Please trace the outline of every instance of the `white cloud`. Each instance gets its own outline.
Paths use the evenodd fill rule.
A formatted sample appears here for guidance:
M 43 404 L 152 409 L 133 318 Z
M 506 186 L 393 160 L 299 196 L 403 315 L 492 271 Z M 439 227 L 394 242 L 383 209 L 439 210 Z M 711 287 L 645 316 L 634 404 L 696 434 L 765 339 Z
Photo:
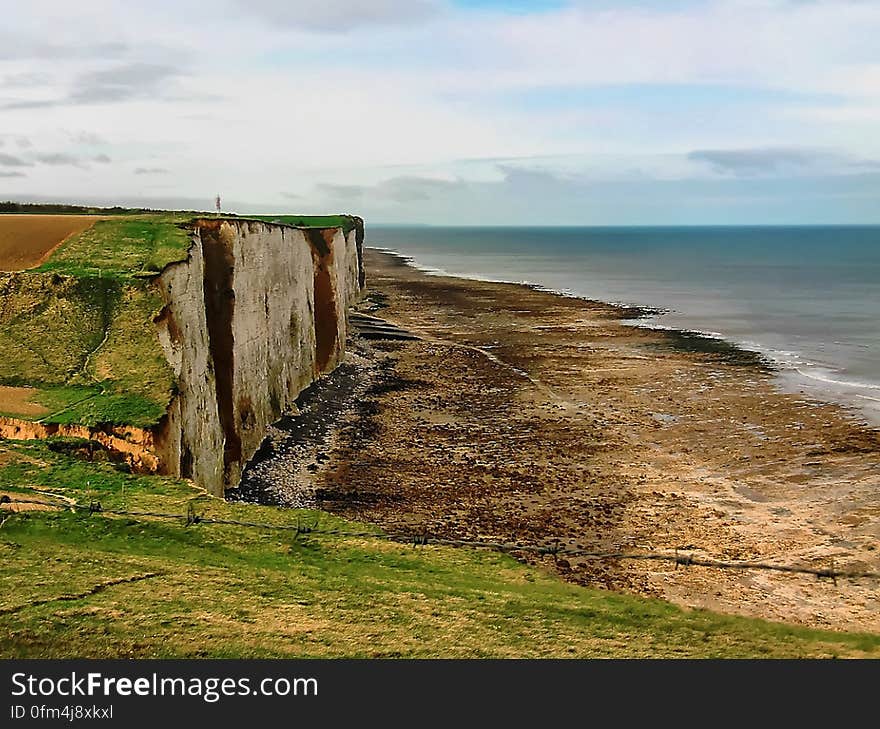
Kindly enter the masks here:
M 337 0 L 236 0 L 243 11 L 276 26 L 320 31 L 329 33 L 350 31 L 354 29 L 373 26 L 410 25 L 436 15 L 440 10 L 440 4 L 434 0 Z
M 768 176 L 827 175 L 831 176 L 852 174 L 867 171 L 880 171 L 880 161 L 848 157 L 829 150 L 791 147 L 695 150 L 686 155 L 690 161 L 705 164 L 719 174 L 745 177 Z
M 0 166 L 7 167 L 19 167 L 30 166 L 33 164 L 17 156 L 3 153 L 0 153 Z
M 159 168 L 155 167 L 149 168 L 143 167 L 139 167 L 134 170 L 134 175 L 165 175 L 170 173 L 169 169 L 163 168 Z

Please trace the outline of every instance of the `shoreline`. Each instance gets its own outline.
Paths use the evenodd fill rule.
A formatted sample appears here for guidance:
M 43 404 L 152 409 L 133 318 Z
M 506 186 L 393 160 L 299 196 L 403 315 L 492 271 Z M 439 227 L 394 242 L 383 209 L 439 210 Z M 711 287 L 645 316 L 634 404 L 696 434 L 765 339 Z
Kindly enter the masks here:
M 636 319 L 668 313 L 669 310 L 645 305 L 630 304 L 622 302 L 604 301 L 580 295 L 568 290 L 554 289 L 539 283 L 524 280 L 518 281 L 488 277 L 477 274 L 463 274 L 451 273 L 447 271 L 422 265 L 414 257 L 389 248 L 374 246 L 365 246 L 365 250 L 369 250 L 401 260 L 404 264 L 426 275 L 480 282 L 520 286 L 539 292 L 617 308 L 625 312 L 635 312 L 630 318 Z M 622 313 L 621 319 L 628 318 Z M 705 336 L 713 336 L 707 332 Z
M 672 309 L 645 304 L 620 301 L 607 301 L 578 294 L 569 289 L 557 289 L 526 280 L 518 281 L 486 276 L 474 273 L 453 273 L 419 263 L 415 257 L 390 248 L 375 246 L 365 246 L 370 250 L 399 259 L 405 264 L 426 275 L 472 281 L 523 286 L 544 293 L 612 307 L 621 311 L 621 320 L 623 324 L 637 328 L 670 332 L 677 335 L 717 342 L 760 357 L 776 374 L 777 387 L 784 393 L 806 395 L 820 402 L 839 405 L 862 426 L 880 430 L 880 394 L 876 399 L 852 390 L 880 391 L 880 384 L 835 379 L 806 373 L 800 368 L 811 366 L 826 370 L 828 366 L 809 362 L 794 363 L 778 356 L 781 352 L 758 342 L 739 341 L 723 333 L 678 325 L 667 325 L 658 321 L 659 317 L 675 313 Z M 800 355 L 794 351 L 783 353 L 800 360 Z M 878 405 L 865 405 L 863 399 Z
M 323 415 L 307 407 L 291 434 L 275 433 L 284 448 L 259 466 L 283 494 L 307 493 L 318 508 L 394 531 L 425 532 L 441 537 L 549 543 L 622 550 L 684 550 L 701 557 L 871 570 L 880 569 L 880 433 L 857 424 L 838 407 L 779 392 L 753 355 L 729 346 L 703 348 L 664 332 L 627 326 L 619 321 L 619 309 L 603 303 L 558 296 L 515 284 L 426 275 L 396 258 L 369 249 L 369 291 L 361 309 L 419 336 L 418 341 L 355 341 L 349 363 L 358 374 L 358 396 L 333 430 L 285 455 L 286 439 Z M 575 583 L 663 598 L 679 605 L 826 627 L 880 632 L 880 597 L 871 581 L 829 581 L 640 564 L 522 558 Z

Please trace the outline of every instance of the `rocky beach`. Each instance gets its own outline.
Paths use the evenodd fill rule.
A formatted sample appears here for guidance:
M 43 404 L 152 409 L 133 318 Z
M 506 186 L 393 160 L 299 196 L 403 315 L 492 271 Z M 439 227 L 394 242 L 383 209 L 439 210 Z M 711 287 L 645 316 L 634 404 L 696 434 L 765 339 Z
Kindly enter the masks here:
M 622 323 L 642 312 L 516 285 L 425 274 L 391 253 L 367 250 L 368 293 L 359 307 L 362 334 L 354 336 L 344 364 L 300 396 L 297 412 L 278 422 L 245 474 L 238 498 L 297 506 L 311 506 L 379 525 L 389 531 L 615 551 L 676 551 L 702 557 L 857 570 L 880 569 L 880 434 L 839 406 L 776 390 L 771 366 L 759 356 L 716 340 L 685 332 L 644 329 Z M 643 561 L 557 559 L 519 554 L 576 583 L 664 598 L 680 605 L 836 629 L 880 631 L 880 600 L 874 580 L 832 580 L 767 572 L 725 570 Z

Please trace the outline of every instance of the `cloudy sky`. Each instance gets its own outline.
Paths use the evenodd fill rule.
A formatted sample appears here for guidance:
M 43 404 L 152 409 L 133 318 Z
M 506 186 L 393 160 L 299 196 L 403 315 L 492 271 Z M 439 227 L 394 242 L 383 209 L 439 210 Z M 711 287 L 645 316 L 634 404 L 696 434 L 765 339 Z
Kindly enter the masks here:
M 880 2 L 873 0 L 219 0 L 158 0 L 136 4 L 119 0 L 31 1 L 5 4 L 0 32 L 0 199 L 57 199 L 207 208 L 218 191 L 229 209 L 245 212 L 356 212 L 376 223 L 487 224 L 880 223 Z

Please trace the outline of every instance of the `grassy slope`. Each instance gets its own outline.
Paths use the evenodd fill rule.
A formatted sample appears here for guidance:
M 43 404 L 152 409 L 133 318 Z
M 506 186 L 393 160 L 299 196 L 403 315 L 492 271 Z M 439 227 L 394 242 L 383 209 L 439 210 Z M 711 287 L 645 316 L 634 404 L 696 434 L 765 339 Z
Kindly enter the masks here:
M 0 530 L 0 657 L 396 656 L 431 657 L 668 656 L 672 657 L 880 656 L 880 637 L 817 631 L 699 611 L 687 612 L 663 602 L 577 587 L 499 554 L 461 549 L 404 546 L 366 538 L 347 540 L 320 535 L 293 540 L 290 534 L 216 525 L 186 526 L 182 523 L 60 512 L 11 515 Z M 183 513 L 194 498 L 201 513 L 217 517 L 292 524 L 300 514 L 307 523 L 318 517 L 322 528 L 362 529 L 328 515 L 226 503 L 204 496 L 182 481 L 127 475 L 106 464 L 88 463 L 54 452 L 44 443 L 0 444 L 0 491 L 32 495 L 31 486 L 88 502 L 98 498 L 105 507 Z M 159 576 L 142 581 L 114 585 L 87 597 L 59 600 L 60 596 L 82 594 L 104 581 L 159 572 Z
M 162 307 L 161 297 L 143 281 L 129 285 L 106 279 L 84 278 L 55 279 L 47 274 L 18 274 L 5 289 L 0 281 L 0 298 L 5 298 L 0 317 L 0 348 L 4 353 L 0 366 L 0 384 L 33 386 L 37 389 L 31 399 L 47 408 L 46 422 L 94 424 L 108 422 L 145 426 L 156 422 L 163 414 L 173 388 L 173 376 L 159 347 L 151 319 Z
M 63 244 L 49 260 L 36 269 L 0 279 L 0 348 L 7 355 L 0 364 L 0 384 L 36 387 L 32 400 L 48 410 L 43 422 L 94 425 L 103 423 L 149 426 L 161 419 L 173 390 L 173 377 L 161 351 L 151 320 L 163 304 L 147 278 L 168 264 L 186 257 L 191 238 L 183 226 L 186 216 L 163 214 L 121 217 L 100 222 Z M 19 413 L 6 411 L 1 414 L 20 417 Z

